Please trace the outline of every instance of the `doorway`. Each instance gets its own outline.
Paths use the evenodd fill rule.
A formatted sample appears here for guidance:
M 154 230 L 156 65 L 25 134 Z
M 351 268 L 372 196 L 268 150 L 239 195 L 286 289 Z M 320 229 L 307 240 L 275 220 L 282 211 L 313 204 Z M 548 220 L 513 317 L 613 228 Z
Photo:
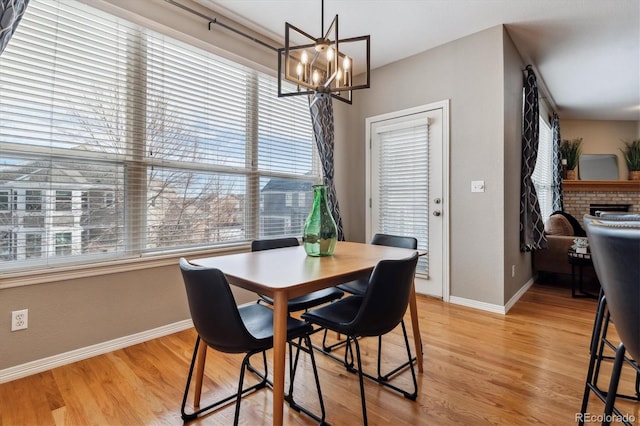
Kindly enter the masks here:
M 449 214 L 448 210 L 449 100 L 366 118 L 366 136 L 368 143 L 366 163 L 367 182 L 366 231 L 369 241 L 375 233 L 413 236 L 418 239 L 418 248 L 428 253 L 419 260 L 416 275 L 416 292 L 449 300 Z

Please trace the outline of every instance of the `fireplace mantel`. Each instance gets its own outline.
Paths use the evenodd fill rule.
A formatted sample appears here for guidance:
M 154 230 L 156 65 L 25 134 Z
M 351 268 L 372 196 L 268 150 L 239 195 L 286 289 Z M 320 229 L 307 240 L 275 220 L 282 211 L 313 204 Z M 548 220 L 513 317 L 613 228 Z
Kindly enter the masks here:
M 589 180 L 563 180 L 563 191 L 578 191 L 609 192 L 640 192 L 640 181 L 622 180 L 608 180 L 610 181 L 603 180 L 599 181 Z

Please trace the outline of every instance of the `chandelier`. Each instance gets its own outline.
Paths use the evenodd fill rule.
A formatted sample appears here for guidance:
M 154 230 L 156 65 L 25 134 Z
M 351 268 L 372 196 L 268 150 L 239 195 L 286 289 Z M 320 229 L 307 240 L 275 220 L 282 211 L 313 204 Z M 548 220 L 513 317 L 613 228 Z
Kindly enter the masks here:
M 314 94 L 315 100 L 319 98 L 331 97 L 350 104 L 352 103 L 352 90 L 370 88 L 370 35 L 343 39 L 339 39 L 338 26 L 338 16 L 337 14 L 325 33 L 324 28 L 324 0 L 322 0 L 321 9 L 321 38 L 316 38 L 286 22 L 285 27 L 285 47 L 278 49 L 278 97 Z M 292 82 L 294 88 L 286 92 L 284 81 Z

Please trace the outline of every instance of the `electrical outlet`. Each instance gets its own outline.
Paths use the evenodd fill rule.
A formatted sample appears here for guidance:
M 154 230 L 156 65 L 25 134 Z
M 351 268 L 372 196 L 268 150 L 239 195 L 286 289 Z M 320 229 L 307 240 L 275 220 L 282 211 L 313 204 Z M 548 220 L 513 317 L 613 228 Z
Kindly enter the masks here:
M 514 265 L 512 265 L 512 268 L 511 273 L 512 277 L 515 277 L 516 270 L 516 266 Z
M 15 331 L 29 328 L 28 327 L 28 309 L 22 309 L 24 310 L 12 311 L 11 331 Z

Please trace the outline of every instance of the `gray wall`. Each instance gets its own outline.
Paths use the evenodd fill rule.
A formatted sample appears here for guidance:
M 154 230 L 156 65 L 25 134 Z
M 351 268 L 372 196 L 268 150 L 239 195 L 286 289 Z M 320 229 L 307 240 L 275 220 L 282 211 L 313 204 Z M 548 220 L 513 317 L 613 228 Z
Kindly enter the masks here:
M 0 368 L 1 369 L 148 330 L 190 318 L 179 268 L 175 265 L 141 270 L 9 288 L 0 290 L 0 310 L 3 320 L 0 329 Z M 28 329 L 10 333 L 10 311 L 29 308 Z
M 561 120 L 561 135 L 562 139 L 572 139 L 580 137 L 583 138 L 582 149 L 582 154 L 615 154 L 618 158 L 618 180 L 628 180 L 628 168 L 620 150 L 624 147 L 624 141 L 629 142 L 634 139 L 640 139 L 640 121 L 615 121 L 593 120 Z
M 371 89 L 354 92 L 354 104 L 350 109 L 336 104 L 336 178 L 347 238 L 360 241 L 365 240 L 365 118 L 450 98 L 450 154 L 451 296 L 502 306 L 531 276 L 527 256 L 519 255 L 517 229 L 519 205 L 520 119 L 523 63 L 502 26 L 497 26 L 373 71 Z M 470 193 L 471 180 L 485 180 L 485 193 Z M 511 266 L 515 262 L 518 275 L 511 279 Z M 509 291 L 505 290 L 505 277 L 508 269 Z M 509 261 L 504 262 L 507 248 Z M 508 63 L 503 59 L 508 54 Z
M 504 304 L 508 302 L 532 275 L 531 254 L 519 252 L 519 223 L 521 155 L 522 143 L 522 106 L 523 70 L 524 64 L 506 30 L 504 30 L 504 124 L 504 155 L 505 161 L 503 166 L 504 198 L 503 202 L 504 238 Z M 512 277 L 512 269 L 515 265 L 515 275 Z

